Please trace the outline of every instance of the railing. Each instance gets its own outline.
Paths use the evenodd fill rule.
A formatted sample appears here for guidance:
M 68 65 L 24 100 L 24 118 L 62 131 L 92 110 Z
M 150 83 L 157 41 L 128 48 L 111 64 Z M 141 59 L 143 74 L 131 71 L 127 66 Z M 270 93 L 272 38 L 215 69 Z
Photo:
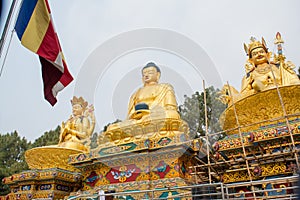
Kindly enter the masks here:
M 243 182 L 227 184 L 220 183 L 202 184 L 186 186 L 168 188 L 164 188 L 149 190 L 135 191 L 123 192 L 119 192 L 107 194 L 83 194 L 76 196 L 68 198 L 71 199 L 77 200 L 81 199 L 99 200 L 114 199 L 129 199 L 143 196 L 143 198 L 137 198 L 140 200 L 196 200 L 200 199 L 213 200 L 223 199 L 226 200 L 236 200 L 247 199 L 251 200 L 258 199 L 298 199 L 298 182 L 299 176 L 295 174 L 294 176 L 282 177 L 262 180 Z M 251 189 L 248 191 L 242 190 L 243 187 Z M 262 185 L 266 186 L 267 184 L 272 188 L 262 187 Z M 163 193 L 168 195 L 166 196 L 162 196 Z M 252 187 L 255 190 L 251 190 Z M 273 188 L 276 186 L 277 188 Z

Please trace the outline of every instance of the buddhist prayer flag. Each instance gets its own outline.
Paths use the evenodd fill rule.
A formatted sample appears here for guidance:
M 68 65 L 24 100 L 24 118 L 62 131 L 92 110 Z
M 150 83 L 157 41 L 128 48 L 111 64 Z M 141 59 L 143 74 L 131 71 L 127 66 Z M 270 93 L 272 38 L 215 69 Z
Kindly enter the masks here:
M 61 49 L 59 41 L 52 22 L 50 8 L 48 4 L 47 0 L 23 0 L 16 23 L 15 28 L 18 37 L 23 45 L 30 50 L 39 55 L 40 60 L 42 67 L 42 74 L 44 86 L 44 95 L 46 100 L 53 106 L 57 101 L 56 97 L 57 93 L 69 84 L 73 79 L 72 75 L 69 72 Z

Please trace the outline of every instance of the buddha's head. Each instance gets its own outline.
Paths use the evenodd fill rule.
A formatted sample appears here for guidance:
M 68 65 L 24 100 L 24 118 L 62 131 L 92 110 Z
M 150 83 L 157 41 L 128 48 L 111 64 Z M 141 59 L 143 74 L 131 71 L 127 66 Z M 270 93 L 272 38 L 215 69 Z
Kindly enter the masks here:
M 244 47 L 246 52 L 249 57 L 249 59 L 255 66 L 260 64 L 267 63 L 268 63 L 270 57 L 270 53 L 269 53 L 264 39 L 262 37 L 262 42 L 258 41 L 253 37 L 251 37 L 251 41 L 249 45 L 248 46 L 244 44 Z
M 88 103 L 81 97 L 78 98 L 74 96 L 72 100 L 71 99 L 72 107 L 72 112 L 74 116 L 77 116 L 82 115 L 87 106 Z
M 149 62 L 142 70 L 142 78 L 144 85 L 148 85 L 157 84 L 159 80 L 161 72 L 159 67 L 154 63 L 153 62 Z
M 263 64 L 264 63 L 268 63 L 268 53 L 264 50 L 266 49 L 259 47 L 261 48 L 257 48 L 251 51 L 251 59 L 255 65 Z
M 83 114 L 83 109 L 81 105 L 79 104 L 74 104 L 72 107 L 72 112 L 74 116 L 79 116 Z

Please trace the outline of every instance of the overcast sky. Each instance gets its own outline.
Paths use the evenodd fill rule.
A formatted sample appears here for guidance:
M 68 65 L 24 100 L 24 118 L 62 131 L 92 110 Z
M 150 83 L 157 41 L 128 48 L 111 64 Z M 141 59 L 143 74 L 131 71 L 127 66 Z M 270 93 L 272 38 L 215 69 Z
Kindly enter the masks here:
M 13 35 L 12 41 L 0 81 L 1 102 L 0 107 L 0 133 L 4 134 L 16 130 L 21 135 L 32 141 L 40 136 L 46 131 L 56 128 L 62 121 L 66 121 L 71 113 L 70 99 L 74 95 L 86 95 L 88 100 L 94 104 L 96 109 L 97 125 L 96 131 L 100 130 L 106 124 L 113 121 L 117 118 L 124 119 L 126 115 L 128 100 L 133 91 L 141 85 L 140 74 L 140 68 L 149 61 L 154 61 L 162 67 L 162 82 L 169 82 L 174 85 L 177 96 L 178 104 L 182 103 L 184 94 L 190 95 L 197 90 L 202 90 L 202 80 L 206 81 L 207 86 L 212 85 L 218 87 L 227 81 L 239 90 L 246 58 L 242 43 L 248 43 L 251 36 L 259 38 L 264 37 L 270 50 L 276 49 L 273 43 L 277 31 L 281 33 L 285 42 L 284 49 L 287 59 L 300 66 L 300 28 L 299 24 L 300 14 L 300 0 L 254 0 L 250 1 L 234 0 L 129 0 L 71 0 L 67 1 L 55 0 L 49 0 L 55 26 L 70 71 L 74 77 L 74 81 L 58 95 L 58 102 L 53 108 L 43 97 L 43 89 L 40 65 L 38 56 L 23 47 L 18 40 L 16 34 Z M 138 41 L 140 45 L 151 43 L 144 46 L 130 47 Z M 10 4 L 6 4 L 6 11 Z M 4 55 L 1 59 L 2 66 Z

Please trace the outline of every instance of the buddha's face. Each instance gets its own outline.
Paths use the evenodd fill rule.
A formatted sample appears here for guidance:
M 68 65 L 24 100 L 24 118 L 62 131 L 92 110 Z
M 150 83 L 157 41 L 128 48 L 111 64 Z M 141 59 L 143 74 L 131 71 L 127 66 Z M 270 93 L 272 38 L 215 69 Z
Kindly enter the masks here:
M 160 74 L 155 67 L 149 67 L 145 68 L 142 72 L 142 79 L 144 84 L 146 85 L 155 83 L 159 83 L 158 82 L 160 75 Z
M 83 109 L 81 105 L 80 104 L 76 104 L 74 105 L 73 105 L 72 109 L 74 117 L 75 116 L 77 116 L 82 115 L 83 111 Z
M 251 57 L 253 58 L 251 58 L 254 64 L 257 65 L 265 63 L 269 62 L 268 61 L 268 55 L 267 53 L 263 48 L 259 47 L 260 48 L 257 48 L 251 51 Z

